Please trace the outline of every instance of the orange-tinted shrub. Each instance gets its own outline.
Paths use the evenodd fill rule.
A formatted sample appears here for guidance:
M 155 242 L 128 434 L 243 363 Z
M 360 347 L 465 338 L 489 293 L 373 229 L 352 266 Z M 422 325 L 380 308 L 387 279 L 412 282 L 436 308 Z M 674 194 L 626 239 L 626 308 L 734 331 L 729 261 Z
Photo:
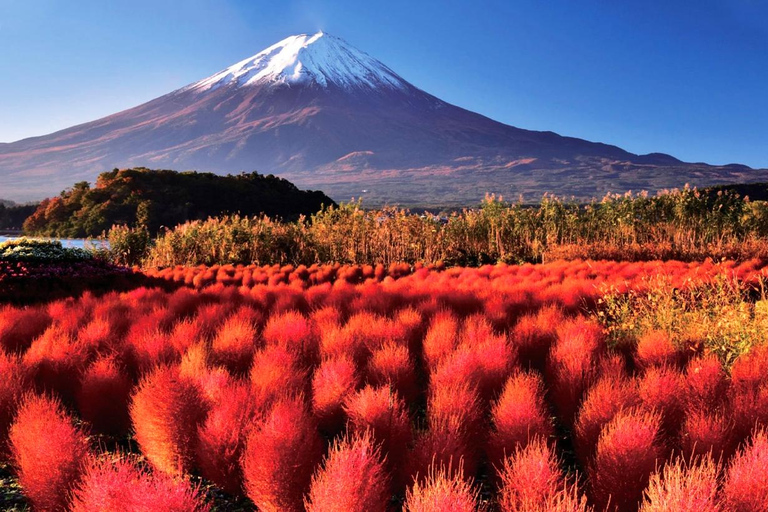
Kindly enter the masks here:
M 171 476 L 178 476 L 188 473 L 192 468 L 194 457 L 195 440 L 198 427 L 205 417 L 205 404 L 201 391 L 194 382 L 181 376 L 178 367 L 160 366 L 142 379 L 132 397 L 130 412 L 136 439 L 142 451 L 154 468 Z
M 267 344 L 279 345 L 297 354 L 303 364 L 310 365 L 316 362 L 319 346 L 318 336 L 310 320 L 297 311 L 289 311 L 269 318 L 262 335 L 264 340 Z
M 91 425 L 96 432 L 113 435 L 125 434 L 130 427 L 130 419 L 128 409 L 132 384 L 125 371 L 113 358 L 103 357 L 93 362 L 87 369 L 83 375 L 80 388 L 77 395 L 77 404 L 81 417 Z
M 543 371 L 547 356 L 556 338 L 556 328 L 563 320 L 563 312 L 555 306 L 548 306 L 540 309 L 535 313 L 530 313 L 521 317 L 513 328 L 510 337 L 519 355 L 520 361 L 524 368 L 532 367 Z
M 381 453 L 386 459 L 387 466 L 393 475 L 397 472 L 399 477 L 406 460 L 407 452 L 413 438 L 410 421 L 405 404 L 399 396 L 387 387 L 374 388 L 369 386 L 347 397 L 344 407 L 349 420 L 348 425 L 349 432 L 362 434 L 369 429 L 374 440 L 381 448 Z M 396 478 L 398 484 L 405 484 L 405 478 Z
M 359 381 L 355 365 L 352 360 L 346 357 L 337 358 L 324 360 L 316 370 L 312 380 L 313 404 L 313 410 L 319 421 L 321 429 L 327 432 L 334 433 L 340 431 L 344 424 L 345 418 L 343 406 L 344 400 L 358 387 Z
M 718 481 L 719 468 L 709 455 L 701 459 L 693 460 L 690 464 L 686 464 L 678 458 L 673 462 L 668 462 L 663 468 L 654 473 L 645 492 L 645 499 L 640 508 L 640 512 L 665 512 L 669 511 L 684 512 L 718 512 L 722 510 L 717 501 Z
M 77 483 L 83 471 L 83 464 L 88 452 L 88 442 L 83 432 L 73 424 L 73 419 L 69 417 L 58 400 L 47 397 L 30 394 L 26 396 L 20 406 L 14 422 L 10 429 L 9 438 L 13 463 L 16 468 L 20 484 L 25 495 L 37 510 L 50 511 L 65 510 L 69 499 L 69 493 Z
M 198 428 L 195 453 L 197 466 L 203 476 L 230 494 L 240 494 L 242 490 L 242 475 L 240 461 L 247 433 L 257 412 L 257 404 L 253 399 L 251 388 L 247 383 L 235 381 L 224 387 L 221 400 L 213 402 L 207 416 Z
M 500 484 L 499 493 L 499 507 L 502 512 L 543 512 L 548 511 L 579 512 L 588 510 L 585 498 L 578 495 L 578 490 L 575 484 L 569 486 L 561 470 L 559 462 L 550 445 L 544 439 L 536 438 L 524 447 L 519 447 L 511 456 L 507 458 L 499 469 Z
M 443 468 L 438 471 L 433 471 L 423 483 L 416 481 L 406 494 L 405 502 L 403 507 L 406 512 L 441 512 L 445 511 L 458 512 L 475 512 L 478 508 L 479 493 L 466 481 L 459 476 Z
M 43 334 L 51 322 L 51 318 L 45 309 L 32 307 L 23 309 L 7 306 L 0 308 L 0 348 L 9 353 L 20 353 L 26 350 L 35 338 Z
M 18 401 L 23 394 L 26 382 L 26 376 L 20 360 L 17 356 L 7 354 L 0 349 L 0 385 L 0 460 L 5 459 L 6 449 L 6 445 L 8 430 L 13 420 L 16 410 Z
M 455 471 L 461 469 L 465 477 L 470 478 L 477 472 L 479 451 L 481 443 L 478 437 L 482 415 L 479 399 L 475 390 L 466 384 L 440 388 L 430 392 L 427 407 L 428 430 L 421 433 L 416 442 L 411 458 L 409 469 L 412 477 L 426 478 L 431 472 L 443 467 L 451 468 Z
M 715 356 L 705 356 L 693 359 L 688 363 L 685 374 L 686 396 L 687 407 L 694 407 L 711 410 L 715 409 L 724 403 L 728 387 L 727 376 L 720 361 Z
M 211 344 L 211 357 L 214 364 L 223 365 L 231 372 L 237 374 L 245 374 L 251 366 L 253 356 L 257 343 L 257 330 L 248 316 L 236 313 L 225 320 L 214 337 Z
M 138 467 L 130 458 L 122 457 L 114 460 L 110 457 L 105 456 L 98 459 L 92 458 L 88 461 L 85 473 L 73 496 L 71 512 L 117 512 L 130 511 L 205 512 L 211 509 L 204 501 L 199 488 L 191 487 L 183 480 L 176 480 L 161 473 L 151 473 Z
M 616 380 L 610 377 L 604 377 L 589 389 L 580 408 L 573 433 L 576 451 L 582 462 L 587 463 L 593 455 L 601 432 L 604 426 L 610 422 L 619 411 L 630 408 L 638 403 L 639 399 L 636 384 L 628 380 Z
M 660 412 L 662 416 L 662 425 L 664 433 L 667 438 L 672 439 L 677 433 L 683 418 L 684 410 L 684 384 L 682 376 L 674 367 L 665 366 L 663 367 L 650 367 L 638 383 L 638 394 L 643 405 L 648 409 L 654 409 Z
M 689 460 L 694 456 L 706 455 L 711 453 L 715 460 L 725 459 L 730 456 L 734 448 L 733 422 L 722 412 L 713 412 L 708 410 L 694 409 L 688 409 L 681 430 L 681 446 L 683 455 Z
M 722 491 L 724 508 L 730 512 L 742 512 L 763 511 L 768 503 L 768 481 L 765 477 L 765 472 L 768 467 L 768 437 L 763 429 L 757 429 L 753 434 L 749 443 L 743 447 L 734 457 L 728 466 Z
M 603 349 L 603 337 L 599 326 L 584 319 L 566 321 L 558 330 L 557 340 L 550 353 L 550 357 L 547 367 L 547 375 L 549 379 L 551 399 L 555 406 L 562 422 L 566 425 L 571 425 L 584 393 L 595 379 L 598 359 Z
M 302 366 L 298 355 L 281 345 L 269 345 L 255 353 L 250 373 L 250 379 L 254 392 L 253 396 L 263 409 L 268 409 L 271 404 L 281 396 L 305 393 L 309 387 L 308 373 Z
M 303 497 L 309 486 L 314 468 L 323 456 L 323 442 L 317 430 L 317 425 L 301 398 L 284 398 L 279 401 L 265 418 L 257 423 L 248 438 L 244 452 L 242 462 L 246 493 L 260 510 L 267 512 L 287 511 L 303 511 Z
M 653 330 L 643 333 L 639 338 L 636 351 L 636 362 L 639 368 L 648 368 L 654 366 L 676 365 L 680 359 L 678 351 L 670 337 L 666 332 L 659 330 Z
M 493 404 L 491 413 L 494 429 L 490 435 L 488 457 L 497 464 L 502 462 L 506 456 L 513 453 L 519 447 L 524 447 L 532 439 L 536 437 L 547 438 L 553 434 L 553 429 L 550 417 L 543 395 L 543 383 L 537 373 L 520 373 L 508 380 L 498 400 Z
M 371 384 L 378 386 L 390 386 L 409 403 L 417 399 L 418 392 L 414 362 L 408 348 L 404 346 L 390 342 L 373 352 L 367 368 L 367 376 Z
M 313 477 L 306 503 L 306 512 L 384 512 L 388 509 L 390 496 L 389 479 L 382 460 L 380 452 L 369 433 L 344 438 L 333 445 L 321 468 Z
M 638 506 L 651 475 L 664 455 L 665 451 L 660 439 L 661 425 L 660 413 L 644 411 L 637 409 L 619 412 L 610 423 L 605 426 L 599 438 L 595 459 L 589 470 L 594 500 L 600 510 L 610 505 L 610 510 L 633 510 Z

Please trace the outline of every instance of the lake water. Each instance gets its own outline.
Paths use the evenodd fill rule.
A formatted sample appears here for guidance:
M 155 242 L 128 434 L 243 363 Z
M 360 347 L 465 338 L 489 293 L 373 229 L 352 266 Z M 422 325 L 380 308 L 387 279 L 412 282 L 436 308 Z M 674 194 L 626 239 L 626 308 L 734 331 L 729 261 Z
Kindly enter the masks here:
M 62 245 L 66 247 L 85 248 L 86 243 L 86 239 L 55 239 L 61 241 Z M 10 240 L 21 238 L 20 236 L 4 236 L 0 235 L 0 243 Z M 97 240 L 92 240 L 87 243 L 92 246 L 98 246 L 104 243 Z

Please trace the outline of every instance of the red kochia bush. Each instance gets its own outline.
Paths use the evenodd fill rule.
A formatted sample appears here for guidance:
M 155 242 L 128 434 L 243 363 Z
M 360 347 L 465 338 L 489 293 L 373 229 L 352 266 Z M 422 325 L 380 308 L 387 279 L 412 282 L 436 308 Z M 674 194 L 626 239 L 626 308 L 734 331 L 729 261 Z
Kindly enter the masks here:
M 135 433 L 135 437 L 143 453 L 157 470 L 172 476 L 179 476 L 189 472 L 192 466 L 197 429 L 206 414 L 203 396 L 194 382 L 180 376 L 178 367 L 161 366 L 141 380 L 132 398 L 130 413 Z
M 68 404 L 74 403 L 80 377 L 88 359 L 88 353 L 72 336 L 54 325 L 49 328 L 39 337 L 35 339 L 23 356 L 22 361 L 36 387 L 40 391 L 57 395 Z
M 227 319 L 219 329 L 211 344 L 213 363 L 225 366 L 231 372 L 237 374 L 245 374 L 250 367 L 257 342 L 257 336 L 256 329 L 248 315 L 238 312 Z
M 432 391 L 428 400 L 427 408 L 428 430 L 421 433 L 414 448 L 409 468 L 412 477 L 426 478 L 431 472 L 443 467 L 448 467 L 455 471 L 461 469 L 464 476 L 470 478 L 477 472 L 478 452 L 481 446 L 479 436 L 482 413 L 476 391 L 467 384 L 458 384 L 452 387 L 445 387 Z
M 647 368 L 653 366 L 676 365 L 679 361 L 679 354 L 670 337 L 666 332 L 659 330 L 645 332 L 638 340 L 636 355 L 636 362 L 639 368 Z
M 6 354 L 0 349 L 0 460 L 4 459 L 6 454 L 6 445 L 8 430 L 13 420 L 16 410 L 18 400 L 20 399 L 24 390 L 26 381 L 25 374 L 20 360 L 15 356 Z
M 632 407 L 638 403 L 639 399 L 636 384 L 628 380 L 617 380 L 611 377 L 603 377 L 595 385 L 590 388 L 585 397 L 578 414 L 573 433 L 576 451 L 582 462 L 586 464 L 591 458 L 597 445 L 600 434 L 604 426 L 611 421 L 619 411 Z
M 553 434 L 553 429 L 548 411 L 543 396 L 543 383 L 538 374 L 530 374 L 522 373 L 510 378 L 507 382 L 498 400 L 494 403 L 491 411 L 494 428 L 489 440 L 489 458 L 497 463 L 501 463 L 506 455 L 512 454 L 518 446 L 523 447 L 534 437 L 547 438 Z
M 727 376 L 719 360 L 715 356 L 699 357 L 691 360 L 687 366 L 685 375 L 686 395 L 687 406 L 711 410 L 715 409 L 725 401 L 728 385 Z
M 122 457 L 113 462 L 110 457 L 90 458 L 82 481 L 74 492 L 71 512 L 121 512 L 126 511 L 203 512 L 210 510 L 210 506 L 206 505 L 198 488 L 191 487 L 183 480 L 176 480 L 166 475 L 158 473 L 153 474 L 139 468 L 132 460 Z
M 600 326 L 584 319 L 578 319 L 565 322 L 558 330 L 557 340 L 551 351 L 547 369 L 552 400 L 564 424 L 568 425 L 572 424 L 583 394 L 595 379 L 598 357 L 603 352 L 604 342 Z
M 404 346 L 390 342 L 373 352 L 367 368 L 368 380 L 373 384 L 379 386 L 389 385 L 409 403 L 417 399 L 418 393 L 414 363 L 408 348 Z
M 655 470 L 658 462 L 664 455 L 664 449 L 660 441 L 661 418 L 657 412 L 644 412 L 638 409 L 632 409 L 618 413 L 611 422 L 605 426 L 598 442 L 596 455 L 593 463 L 590 467 L 590 476 L 595 502 L 601 510 L 610 505 L 610 510 L 634 510 L 638 505 L 651 475 Z
M 315 372 L 312 382 L 313 402 L 313 409 L 320 422 L 320 427 L 327 432 L 332 433 L 338 432 L 343 426 L 345 420 L 343 406 L 344 401 L 358 386 L 359 382 L 354 363 L 350 358 L 342 357 L 324 360 Z
M 323 456 L 323 442 L 317 430 L 317 425 L 301 398 L 282 398 L 265 418 L 258 422 L 248 437 L 242 461 L 246 493 L 259 509 L 267 512 L 290 511 L 303 511 L 303 497 L 309 486 L 314 468 Z
M 391 472 L 400 471 L 406 459 L 408 448 L 412 441 L 412 432 L 409 418 L 405 404 L 399 396 L 387 387 L 373 388 L 369 386 L 348 397 L 344 405 L 349 421 L 348 430 L 353 433 L 363 433 L 370 430 L 375 442 L 381 446 L 382 455 L 386 458 L 387 465 Z M 406 478 L 398 479 L 397 484 L 405 484 Z
M 690 464 L 683 463 L 679 458 L 673 463 L 668 463 L 651 477 L 640 512 L 719 512 L 721 509 L 717 501 L 718 479 L 719 469 L 711 457 L 707 456 L 699 460 L 695 460 Z
M 531 441 L 527 446 L 519 448 L 507 459 L 499 470 L 501 483 L 499 491 L 499 507 L 502 512 L 547 512 L 551 511 L 572 512 L 588 511 L 585 498 L 579 497 L 576 485 L 569 485 L 561 471 L 559 462 L 551 447 L 544 439 L 538 438 Z
M 732 460 L 728 468 L 723 487 L 723 507 L 730 512 L 741 512 L 764 511 L 768 502 L 768 480 L 766 476 L 766 468 L 768 468 L 768 437 L 762 428 L 754 432 L 751 440 Z
M 428 369 L 434 369 L 442 359 L 451 354 L 457 346 L 459 342 L 459 323 L 455 316 L 447 312 L 443 311 L 435 315 L 426 333 L 423 343 L 423 352 L 425 361 Z
M 333 445 L 321 469 L 313 476 L 306 504 L 306 512 L 385 512 L 388 508 L 390 496 L 389 481 L 379 450 L 369 433 L 344 438 Z
M 424 483 L 414 482 L 413 487 L 407 491 L 404 507 L 405 512 L 441 512 L 445 511 L 456 512 L 475 512 L 478 508 L 478 491 L 473 489 L 469 483 L 456 474 L 451 474 L 443 468 L 439 471 L 433 471 Z
M 32 341 L 43 333 L 51 322 L 51 317 L 43 308 L 29 308 L 21 309 L 8 306 L 0 308 L 0 348 L 11 353 L 15 353 L 22 352 L 28 348 Z
M 240 461 L 247 431 L 257 411 L 257 404 L 254 402 L 250 385 L 244 382 L 235 381 L 224 386 L 221 400 L 214 402 L 204 422 L 199 426 L 195 451 L 197 464 L 203 476 L 230 494 L 239 494 L 242 489 L 242 476 Z
M 638 384 L 638 391 L 641 402 L 648 409 L 654 409 L 661 412 L 663 432 L 670 439 L 677 435 L 684 413 L 684 383 L 681 374 L 673 367 L 665 366 L 649 368 Z
M 73 420 L 67 414 L 58 400 L 52 398 L 29 394 L 20 405 L 15 421 L 11 427 L 9 437 L 13 461 L 24 493 L 36 510 L 48 511 L 65 510 L 69 498 L 68 494 L 77 483 L 82 473 L 84 462 L 88 452 L 88 443 L 85 434 L 73 424 Z
M 255 353 L 250 373 L 250 379 L 254 393 L 254 399 L 266 410 L 278 398 L 285 395 L 303 394 L 309 390 L 308 373 L 302 365 L 299 355 L 280 345 L 269 345 Z
M 125 372 L 112 358 L 106 357 L 97 360 L 89 366 L 82 377 L 81 386 L 77 396 L 77 404 L 81 417 L 90 424 L 99 433 L 118 435 L 126 433 L 130 427 L 130 420 L 128 409 L 132 384 Z
M 530 367 L 543 370 L 545 365 L 545 361 L 550 349 L 556 338 L 556 327 L 563 321 L 563 312 L 555 306 L 548 306 L 540 309 L 536 312 L 522 316 L 512 330 L 510 337 L 519 355 L 520 361 L 524 368 Z
M 768 345 L 755 345 L 749 352 L 737 358 L 731 369 L 731 387 L 728 393 L 728 397 L 732 409 L 737 439 L 745 439 L 756 425 L 765 426 L 768 422 Z
M 723 413 L 697 409 L 691 409 L 686 412 L 685 419 L 681 428 L 681 446 L 683 455 L 689 460 L 693 456 L 711 453 L 716 460 L 725 459 L 730 456 L 734 448 L 733 431 L 733 422 Z
M 267 344 L 278 345 L 295 353 L 300 359 L 303 364 L 308 365 L 314 363 L 317 357 L 319 340 L 311 322 L 298 311 L 289 311 L 282 314 L 271 317 L 267 323 L 262 334 L 263 339 Z

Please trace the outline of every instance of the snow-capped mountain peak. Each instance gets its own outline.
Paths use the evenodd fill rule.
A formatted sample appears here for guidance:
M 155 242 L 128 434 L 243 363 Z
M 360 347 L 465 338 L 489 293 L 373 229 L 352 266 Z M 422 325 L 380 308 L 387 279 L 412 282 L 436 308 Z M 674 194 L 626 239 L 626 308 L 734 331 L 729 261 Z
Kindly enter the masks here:
M 375 88 L 384 87 L 403 89 L 408 84 L 390 69 L 379 61 L 352 46 L 345 41 L 321 31 L 313 35 L 304 34 L 289 37 L 273 45 L 259 53 L 186 88 L 203 91 L 234 83 L 240 86 L 269 83 L 296 85 L 312 83 L 324 88 L 334 85 L 342 88 L 363 87 Z

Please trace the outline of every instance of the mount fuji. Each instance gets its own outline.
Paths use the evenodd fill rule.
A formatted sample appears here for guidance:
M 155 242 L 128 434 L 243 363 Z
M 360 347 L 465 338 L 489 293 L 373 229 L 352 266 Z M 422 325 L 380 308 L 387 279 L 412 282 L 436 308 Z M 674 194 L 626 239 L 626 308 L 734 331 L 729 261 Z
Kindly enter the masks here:
M 644 189 L 651 191 L 690 184 L 703 185 L 768 180 L 768 170 L 756 170 L 740 165 L 716 166 L 686 163 L 664 154 L 636 155 L 614 146 L 509 126 L 443 101 L 413 86 L 384 64 L 341 39 L 324 33 L 292 36 L 209 77 L 134 108 L 104 118 L 39 137 L 0 145 L 0 197 L 18 200 L 40 199 L 111 168 L 137 166 L 221 172 L 253 171 L 277 174 L 304 188 L 320 189 L 338 201 L 360 196 L 368 206 L 390 203 L 425 206 L 475 205 L 487 192 L 536 200 L 545 192 L 585 199 L 613 192 Z

